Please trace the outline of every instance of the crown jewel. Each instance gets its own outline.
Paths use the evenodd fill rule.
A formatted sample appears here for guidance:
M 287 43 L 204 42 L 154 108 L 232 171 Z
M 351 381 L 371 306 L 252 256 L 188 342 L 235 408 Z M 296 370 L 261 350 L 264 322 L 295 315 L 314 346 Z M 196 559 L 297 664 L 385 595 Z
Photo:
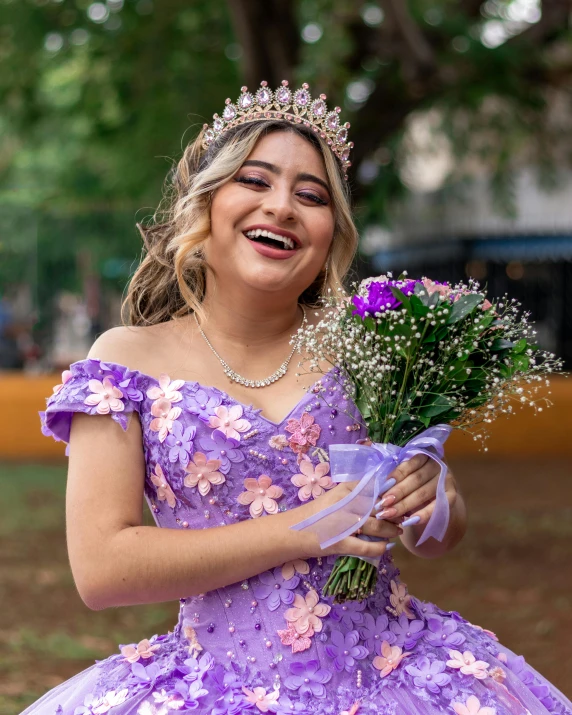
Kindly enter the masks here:
M 309 90 L 309 85 L 305 83 L 298 89 L 293 92 L 288 85 L 288 81 L 284 80 L 279 88 L 274 91 L 270 90 L 266 81 L 261 82 L 260 88 L 254 93 L 249 92 L 247 87 L 242 87 L 240 98 L 234 103 L 228 98 L 221 116 L 214 114 L 213 123 L 204 125 L 203 148 L 207 149 L 212 144 L 227 130 L 244 123 L 270 119 L 279 120 L 307 126 L 325 140 L 341 163 L 344 174 L 347 179 L 347 170 L 350 165 L 349 156 L 353 143 L 348 141 L 349 121 L 342 125 L 339 118 L 340 108 L 336 107 L 329 111 L 326 102 L 326 94 L 321 94 L 313 100 Z

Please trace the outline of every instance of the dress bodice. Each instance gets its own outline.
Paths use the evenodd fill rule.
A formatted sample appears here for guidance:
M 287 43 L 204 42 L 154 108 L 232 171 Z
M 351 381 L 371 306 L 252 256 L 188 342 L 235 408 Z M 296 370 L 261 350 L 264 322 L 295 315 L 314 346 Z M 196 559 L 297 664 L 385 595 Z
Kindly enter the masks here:
M 143 683 L 146 671 L 134 666 L 156 660 L 162 667 L 148 674 L 153 683 L 161 675 L 170 686 L 156 687 L 165 704 L 183 698 L 186 708 L 216 715 L 234 715 L 253 706 L 257 712 L 338 713 L 359 700 L 364 713 L 367 699 L 375 694 L 381 704 L 386 688 L 401 688 L 437 705 L 472 694 L 476 683 L 500 651 L 492 634 L 470 624 L 457 614 L 410 597 L 389 552 L 380 561 L 376 592 L 365 601 L 337 605 L 320 593 L 336 557 L 292 561 L 248 579 L 207 593 L 181 599 L 178 624 L 172 634 L 161 636 L 105 661 L 105 687 L 126 685 L 125 667 L 133 667 Z M 366 436 L 357 406 L 346 396 L 339 371 L 335 368 L 316 382 L 282 421 L 274 424 L 253 407 L 241 404 L 219 389 L 162 375 L 157 379 L 119 365 L 89 359 L 72 364 L 50 398 L 43 418 L 44 432 L 68 442 L 73 412 L 110 415 L 124 430 L 135 411 L 141 421 L 146 470 L 145 495 L 158 527 L 191 530 L 222 526 L 295 508 L 334 486 L 329 473 L 328 448 L 333 443 L 354 443 Z M 454 658 L 469 644 L 471 662 L 455 664 Z M 460 677 L 462 666 L 475 677 Z

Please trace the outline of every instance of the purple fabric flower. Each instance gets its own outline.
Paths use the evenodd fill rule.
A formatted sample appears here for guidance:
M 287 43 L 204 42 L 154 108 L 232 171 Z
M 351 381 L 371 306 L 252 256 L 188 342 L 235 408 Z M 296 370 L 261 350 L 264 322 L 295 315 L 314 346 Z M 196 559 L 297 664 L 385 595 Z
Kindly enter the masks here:
M 125 397 L 131 401 L 138 402 L 143 400 L 143 395 L 141 391 L 136 387 L 136 375 L 130 374 L 117 384 L 119 388 Z
M 193 448 L 192 443 L 196 433 L 196 426 L 190 425 L 186 428 L 178 421 L 175 420 L 172 425 L 171 430 L 165 441 L 170 448 L 169 455 L 169 460 L 173 463 L 179 461 L 184 468 L 188 465 Z
M 236 715 L 244 710 L 250 709 L 254 706 L 247 701 L 241 690 L 241 681 L 237 675 L 233 672 L 226 671 L 222 665 L 220 663 L 208 671 L 209 683 L 212 679 L 214 686 L 213 694 L 216 696 L 217 691 L 221 696 L 216 700 L 212 711 L 212 715 Z
M 398 619 L 391 622 L 390 629 L 395 635 L 396 639 L 395 643 L 407 650 L 414 648 L 417 642 L 424 634 L 424 622 L 421 620 L 409 620 L 405 614 L 401 614 Z
M 518 656 L 511 654 L 507 654 L 507 658 L 506 665 L 525 685 L 529 686 L 534 684 L 534 677 L 532 671 L 528 668 L 525 660 L 523 656 Z
M 430 615 L 436 614 L 438 610 L 436 606 L 429 602 L 424 602 L 412 596 L 410 600 L 410 605 L 412 609 L 416 612 L 421 619 L 426 618 Z
M 221 397 L 215 394 L 208 394 L 204 389 L 198 389 L 194 395 L 190 395 L 187 400 L 187 408 L 189 412 L 196 415 L 203 421 L 208 423 L 211 416 L 214 415 L 214 409 L 222 404 Z
M 200 706 L 199 699 L 209 694 L 209 691 L 204 688 L 201 680 L 197 679 L 189 684 L 184 680 L 176 682 L 175 689 L 184 701 L 184 708 L 191 710 L 194 710 Z
M 284 680 L 284 685 L 290 690 L 297 690 L 301 696 L 307 694 L 317 698 L 326 698 L 326 690 L 324 685 L 330 681 L 332 673 L 326 669 L 320 669 L 318 660 L 312 660 L 305 662 L 294 661 L 290 665 L 290 670 L 292 674 Z
M 361 602 L 355 601 L 349 601 L 342 604 L 338 604 L 333 607 L 330 614 L 331 619 L 339 623 L 351 631 L 355 625 L 361 625 L 363 622 L 363 612 L 366 606 L 365 600 Z
M 189 681 L 201 680 L 202 681 L 205 675 L 214 665 L 214 660 L 210 653 L 205 653 L 199 658 L 189 658 L 185 660 L 183 665 L 178 668 L 184 675 L 184 680 Z
M 377 643 L 381 644 L 385 640 L 391 645 L 395 644 L 396 638 L 394 633 L 389 630 L 389 620 L 386 614 L 379 615 L 376 619 L 368 612 L 364 616 L 364 624 L 358 629 L 361 638 L 370 652 L 375 652 Z
M 273 572 L 267 571 L 258 575 L 258 578 L 261 583 L 254 586 L 253 591 L 257 599 L 263 600 L 267 599 L 267 606 L 270 611 L 274 611 L 279 607 L 281 602 L 286 605 L 292 604 L 294 600 L 294 595 L 292 592 L 298 585 L 300 581 L 299 576 L 295 575 L 286 581 L 282 576 L 281 571 L 281 567 L 276 567 Z
M 145 666 L 140 662 L 136 662 L 131 665 L 132 674 L 138 681 L 146 683 L 153 683 L 160 674 L 161 670 L 160 666 L 155 662 Z
M 528 687 L 530 691 L 543 705 L 550 713 L 552 711 L 556 704 L 554 700 L 551 696 L 548 686 L 540 683 L 536 683 Z
M 202 438 L 199 443 L 201 447 L 207 454 L 209 459 L 219 459 L 221 463 L 219 470 L 221 473 L 226 474 L 230 471 L 231 463 L 238 463 L 244 461 L 244 455 L 238 448 L 239 442 L 233 438 L 228 437 L 220 430 L 216 429 L 211 433 L 211 437 Z
M 302 701 L 292 701 L 287 695 L 283 694 L 276 703 L 272 703 L 269 707 L 270 711 L 279 715 L 289 715 L 292 713 L 299 715 L 305 715 L 307 712 L 307 707 Z
M 363 646 L 357 645 L 359 641 L 359 633 L 355 630 L 351 631 L 344 635 L 340 630 L 333 629 L 330 635 L 331 643 L 325 646 L 325 651 L 333 660 L 333 666 L 336 671 L 340 672 L 344 669 L 349 672 L 353 669 L 356 660 L 360 660 L 366 657 L 369 653 L 368 649 Z
M 427 621 L 428 630 L 425 633 L 425 639 L 432 645 L 436 647 L 440 646 L 453 647 L 457 647 L 461 645 L 465 642 L 466 638 L 463 634 L 457 631 L 457 623 L 452 619 L 444 620 L 437 616 L 430 616 Z
M 427 656 L 420 656 L 414 665 L 409 665 L 405 666 L 406 672 L 413 676 L 413 681 L 416 687 L 425 688 L 434 694 L 439 694 L 441 688 L 449 684 L 451 680 L 450 676 L 443 672 L 446 666 L 445 662 L 437 661 L 430 661 Z
M 120 370 L 115 369 L 106 363 L 95 359 L 86 359 L 83 363 L 83 367 L 87 375 L 92 379 L 96 379 L 102 381 L 104 377 L 109 377 L 117 386 L 124 376 Z

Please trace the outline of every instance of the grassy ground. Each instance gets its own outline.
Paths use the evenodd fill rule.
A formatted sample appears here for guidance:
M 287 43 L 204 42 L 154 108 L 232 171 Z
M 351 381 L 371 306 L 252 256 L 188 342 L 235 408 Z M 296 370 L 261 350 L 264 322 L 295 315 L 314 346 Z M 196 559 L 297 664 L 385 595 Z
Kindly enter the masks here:
M 453 463 L 469 505 L 470 527 L 466 538 L 456 550 L 437 562 L 419 560 L 400 549 L 394 554 L 412 594 L 461 612 L 470 621 L 493 630 L 504 643 L 523 656 L 570 697 L 572 693 L 569 640 L 572 627 L 572 574 L 569 563 L 572 528 L 572 491 L 571 468 L 565 460 L 515 462 L 482 458 Z M 0 464 L 0 602 L 3 608 L 0 629 L 0 713 L 15 715 L 35 698 L 98 659 L 117 651 L 117 643 L 129 643 L 173 627 L 179 604 L 113 609 L 97 613 L 89 611 L 77 597 L 67 562 L 64 528 L 65 469 L 57 466 Z

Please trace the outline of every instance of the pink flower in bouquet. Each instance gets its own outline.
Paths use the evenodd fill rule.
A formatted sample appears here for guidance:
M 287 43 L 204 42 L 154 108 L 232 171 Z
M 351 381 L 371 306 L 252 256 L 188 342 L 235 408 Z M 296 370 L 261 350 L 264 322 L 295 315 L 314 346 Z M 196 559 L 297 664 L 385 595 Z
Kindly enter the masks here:
M 184 484 L 189 487 L 193 487 L 198 486 L 199 493 L 204 497 L 211 491 L 211 485 L 220 485 L 226 481 L 225 475 L 218 471 L 221 464 L 221 460 L 215 459 L 207 460 L 206 456 L 200 452 L 193 454 L 193 461 L 189 463 L 185 469 L 187 474 L 184 480 Z
M 122 402 L 123 394 L 117 387 L 115 387 L 108 377 L 104 377 L 102 382 L 95 379 L 89 380 L 88 385 L 92 393 L 84 401 L 85 405 L 96 406 L 97 413 L 102 414 L 109 414 L 110 411 L 115 412 L 120 412 L 124 410 L 124 403 Z
M 468 675 L 472 675 L 477 679 L 484 680 L 488 675 L 487 669 L 489 665 L 487 662 L 476 660 L 475 656 L 469 651 L 462 652 L 454 650 L 449 650 L 448 652 L 451 659 L 447 661 L 447 665 L 452 668 L 457 669 L 463 674 Z
M 237 500 L 241 505 L 250 505 L 249 510 L 252 517 L 256 518 L 262 515 L 265 510 L 269 514 L 274 514 L 278 512 L 278 506 L 275 500 L 281 497 L 283 493 L 282 488 L 272 484 L 272 479 L 266 475 L 261 475 L 258 479 L 250 478 L 245 478 L 244 484 L 246 491 L 238 495 Z
M 415 615 L 410 607 L 411 597 L 408 593 L 406 584 L 402 583 L 397 584 L 393 579 L 390 583 L 392 593 L 390 595 L 390 602 L 399 617 L 403 612 L 409 619 L 414 619 Z
M 246 697 L 247 702 L 252 703 L 262 712 L 268 712 L 271 706 L 277 702 L 279 695 L 279 690 L 276 689 L 272 692 L 267 694 L 265 688 L 261 687 L 255 687 L 252 691 L 243 686 L 242 689 Z
M 311 639 L 314 634 L 314 630 L 310 625 L 306 632 L 302 634 L 297 631 L 294 623 L 289 623 L 287 629 L 283 630 L 278 630 L 277 632 L 283 645 L 290 645 L 292 649 L 292 653 L 301 652 L 311 647 L 312 643 Z
M 403 653 L 401 647 L 397 646 L 391 646 L 387 641 L 383 641 L 381 645 L 381 655 L 379 655 L 374 658 L 372 663 L 373 667 L 380 671 L 380 678 L 384 678 L 397 668 L 404 658 L 408 657 L 410 654 L 409 652 Z
M 450 287 L 445 283 L 437 282 L 425 277 L 421 280 L 429 296 L 430 295 L 437 293 L 442 296 L 447 297 L 451 295 L 452 291 Z
M 165 399 L 172 403 L 176 403 L 182 400 L 182 395 L 179 390 L 185 384 L 183 380 L 177 380 L 171 381 L 170 377 L 166 374 L 162 373 L 158 378 L 159 386 L 153 386 L 147 390 L 147 397 L 153 400 Z
M 287 562 L 282 565 L 282 577 L 286 580 L 288 580 L 294 576 L 296 572 L 303 575 L 308 574 L 310 570 L 309 564 L 305 560 L 299 559 L 294 559 L 294 560 Z
M 234 405 L 229 408 L 221 405 L 215 408 L 215 415 L 210 416 L 209 421 L 210 428 L 218 429 L 224 433 L 226 437 L 240 440 L 240 433 L 247 432 L 251 427 L 251 423 L 242 417 L 243 413 L 243 409 L 241 405 Z
M 178 418 L 182 411 L 180 407 L 172 407 L 170 402 L 163 398 L 154 401 L 151 407 L 151 413 L 154 417 L 149 426 L 152 431 L 158 432 L 159 441 L 164 442 L 172 428 L 174 420 Z
M 313 416 L 306 412 L 304 412 L 299 420 L 293 419 L 289 419 L 284 429 L 292 435 L 289 440 L 291 448 L 295 451 L 306 451 L 311 446 L 315 446 L 320 435 L 321 431 L 320 426 L 316 424 Z
M 326 476 L 329 471 L 330 465 L 326 462 L 321 462 L 314 467 L 312 463 L 309 459 L 302 459 L 299 466 L 301 473 L 295 475 L 291 477 L 291 481 L 295 486 L 299 487 L 298 494 L 298 498 L 303 502 L 308 501 L 311 497 L 316 498 L 323 494 L 325 490 L 331 489 L 335 486 L 330 476 Z
M 295 594 L 294 607 L 288 609 L 285 614 L 286 621 L 293 623 L 297 633 L 306 634 L 311 627 L 316 632 L 322 631 L 322 619 L 330 612 L 331 608 L 329 605 L 319 602 L 319 597 L 316 591 L 313 589 L 306 593 L 305 597 L 300 594 Z
M 136 645 L 133 644 L 121 647 L 121 652 L 127 662 L 134 663 L 142 659 L 148 659 L 153 657 L 155 651 L 159 649 L 161 645 L 152 645 L 148 639 L 143 639 Z
M 457 715 L 495 715 L 495 709 L 488 707 L 481 707 L 480 702 L 476 696 L 470 695 L 465 704 L 458 702 L 453 703 L 452 706 Z
M 155 471 L 151 475 L 151 481 L 156 488 L 157 498 L 160 501 L 167 501 L 167 503 L 171 508 L 175 508 L 176 500 L 173 490 L 166 480 L 164 473 L 158 462 L 155 466 Z

